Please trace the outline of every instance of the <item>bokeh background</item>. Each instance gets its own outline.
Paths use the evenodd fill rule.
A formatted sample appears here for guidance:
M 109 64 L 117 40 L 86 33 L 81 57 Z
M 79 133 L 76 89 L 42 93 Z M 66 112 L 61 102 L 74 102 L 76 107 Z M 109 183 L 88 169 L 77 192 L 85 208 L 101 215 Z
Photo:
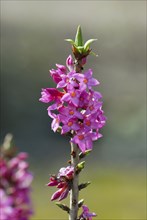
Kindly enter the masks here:
M 92 184 L 87 189 L 83 190 L 80 197 L 85 199 L 85 204 L 98 214 L 98 219 L 108 219 L 141 220 L 146 219 L 146 124 L 145 116 L 146 106 L 146 7 L 146 1 L 1 1 L 1 137 L 1 144 L 6 133 L 10 132 L 14 135 L 16 145 L 20 151 L 25 151 L 29 153 L 30 168 L 34 175 L 34 181 L 32 187 L 32 195 L 34 210 L 33 220 L 54 219 L 67 219 L 67 215 L 50 202 L 50 198 L 54 190 L 45 186 L 51 173 L 57 173 L 59 168 L 66 165 L 70 153 L 69 140 L 50 130 L 51 121 L 46 112 L 47 105 L 39 102 L 41 88 L 53 86 L 48 70 L 55 67 L 56 63 L 64 64 L 67 57 L 71 52 L 70 45 L 63 40 L 67 38 L 74 38 L 77 26 L 81 24 L 85 40 L 92 38 L 99 38 L 92 46 L 93 51 L 99 54 L 98 58 L 91 55 L 85 68 L 92 68 L 95 76 L 101 83 L 97 89 L 103 94 L 104 107 L 105 113 L 108 118 L 106 127 L 102 130 L 103 138 L 95 143 L 93 151 L 86 159 L 86 167 L 81 176 L 81 181 L 91 180 Z

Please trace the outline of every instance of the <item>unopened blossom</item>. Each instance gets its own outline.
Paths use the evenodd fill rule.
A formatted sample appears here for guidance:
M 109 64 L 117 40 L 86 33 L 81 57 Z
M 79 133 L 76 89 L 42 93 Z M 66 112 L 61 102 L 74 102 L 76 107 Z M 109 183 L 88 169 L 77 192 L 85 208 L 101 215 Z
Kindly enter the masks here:
M 89 212 L 89 208 L 85 205 L 82 206 L 83 211 L 79 218 L 79 220 L 91 220 L 93 219 L 91 218 L 96 216 L 96 213 L 92 212 L 93 213 Z
M 32 207 L 30 197 L 30 186 L 33 178 L 32 174 L 28 171 L 28 167 L 29 167 L 28 163 L 26 160 L 28 156 L 27 154 L 22 152 L 23 153 L 20 153 L 16 156 L 8 160 L 4 159 L 4 157 L 0 157 L 0 180 L 1 178 L 0 185 L 0 209 L 1 217 L 0 219 L 5 220 L 28 220 L 29 218 L 32 214 Z
M 56 84 L 57 84 L 56 88 L 52 88 L 42 89 L 40 101 L 51 104 L 48 108 L 48 115 L 53 119 L 51 127 L 55 133 L 60 126 L 61 134 L 71 133 L 72 137 L 70 141 L 78 145 L 80 150 L 83 152 L 86 150 L 92 149 L 93 145 L 93 142 L 102 136 L 99 131 L 105 124 L 106 118 L 102 109 L 102 95 L 98 91 L 94 91 L 93 88 L 99 84 L 99 81 L 93 77 L 93 73 L 91 69 L 88 70 L 83 73 L 79 73 L 74 70 L 74 62 L 71 55 L 67 58 L 66 63 L 67 67 L 57 64 L 57 70 L 50 70 L 51 76 Z
M 74 168 L 72 166 L 68 166 L 68 167 L 61 168 L 59 171 L 58 175 L 52 175 L 50 178 L 50 182 L 46 185 L 51 186 L 55 186 L 59 189 L 52 195 L 51 200 L 52 201 L 58 199 L 60 201 L 64 199 L 68 196 L 68 194 L 71 188 L 71 182 L 73 178 L 74 174 Z

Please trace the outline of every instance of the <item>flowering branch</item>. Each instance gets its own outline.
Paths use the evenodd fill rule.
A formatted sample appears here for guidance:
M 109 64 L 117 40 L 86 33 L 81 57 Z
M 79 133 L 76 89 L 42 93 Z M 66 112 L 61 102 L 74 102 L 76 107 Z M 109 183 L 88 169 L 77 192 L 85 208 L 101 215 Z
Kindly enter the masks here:
M 97 215 L 94 213 L 90 213 L 88 207 L 83 204 L 84 200 L 78 201 L 79 194 L 79 190 L 81 190 L 88 186 L 90 182 L 79 184 L 79 174 L 84 167 L 85 161 L 79 161 L 91 152 L 94 141 L 103 136 L 98 132 L 105 124 L 106 118 L 102 109 L 102 102 L 101 100 L 102 96 L 100 93 L 93 90 L 93 86 L 99 85 L 99 81 L 92 77 L 93 71 L 90 69 L 82 73 L 84 64 L 86 64 L 87 56 L 92 53 L 90 46 L 90 44 L 97 39 L 90 39 L 84 45 L 83 41 L 81 27 L 79 26 L 77 30 L 77 33 L 74 41 L 70 39 L 65 39 L 72 44 L 72 51 L 75 58 L 75 61 L 70 54 L 66 61 L 66 67 L 56 63 L 57 70 L 52 69 L 50 72 L 53 81 L 57 84 L 56 88 L 50 88 L 42 89 L 40 101 L 46 103 L 52 103 L 48 108 L 48 115 L 53 119 L 51 126 L 53 131 L 58 132 L 62 135 L 67 135 L 70 137 L 71 151 L 71 155 L 70 166 L 66 167 L 60 169 L 58 175 L 52 175 L 50 178 L 50 182 L 46 185 L 51 186 L 55 186 L 59 189 L 52 195 L 51 200 L 55 200 L 57 199 L 60 201 L 67 197 L 70 192 L 70 208 L 64 204 L 57 203 L 58 206 L 69 214 L 69 220 L 92 220 L 92 217 Z M 83 213 L 78 217 L 78 211 L 80 207 L 82 207 Z

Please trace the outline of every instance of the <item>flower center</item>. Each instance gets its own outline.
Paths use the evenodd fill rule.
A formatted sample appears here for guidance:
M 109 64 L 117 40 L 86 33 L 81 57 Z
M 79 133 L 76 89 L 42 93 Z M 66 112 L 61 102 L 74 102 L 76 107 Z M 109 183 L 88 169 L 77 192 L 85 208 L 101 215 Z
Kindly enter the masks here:
M 92 104 L 89 108 L 91 111 L 95 108 L 93 106 Z
M 66 83 L 70 82 L 69 81 L 69 78 L 66 78 Z
M 88 81 L 85 77 L 83 81 L 86 85 L 88 82 Z
M 69 121 L 67 125 L 70 127 L 73 125 L 73 122 L 70 121 L 70 123 Z
M 71 92 L 71 97 L 75 97 L 76 95 L 76 93 L 75 92 Z
M 91 123 L 88 119 L 86 122 L 87 127 L 88 126 L 92 125 L 91 124 Z
M 70 115 L 73 115 L 74 113 L 73 109 L 72 111 L 71 109 L 69 112 Z
M 84 135 L 78 135 L 79 140 L 83 140 L 84 139 Z

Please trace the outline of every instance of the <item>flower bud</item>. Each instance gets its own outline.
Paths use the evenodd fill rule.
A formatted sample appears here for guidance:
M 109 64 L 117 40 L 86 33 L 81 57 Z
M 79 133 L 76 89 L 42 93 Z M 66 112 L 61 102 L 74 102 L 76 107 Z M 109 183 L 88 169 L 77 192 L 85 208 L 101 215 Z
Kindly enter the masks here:
M 83 161 L 79 163 L 76 168 L 76 174 L 80 173 L 83 168 L 84 168 L 85 162 L 86 161 Z
M 52 201 L 57 199 L 61 196 L 62 190 L 63 189 L 61 189 L 57 191 L 52 195 L 51 200 Z

